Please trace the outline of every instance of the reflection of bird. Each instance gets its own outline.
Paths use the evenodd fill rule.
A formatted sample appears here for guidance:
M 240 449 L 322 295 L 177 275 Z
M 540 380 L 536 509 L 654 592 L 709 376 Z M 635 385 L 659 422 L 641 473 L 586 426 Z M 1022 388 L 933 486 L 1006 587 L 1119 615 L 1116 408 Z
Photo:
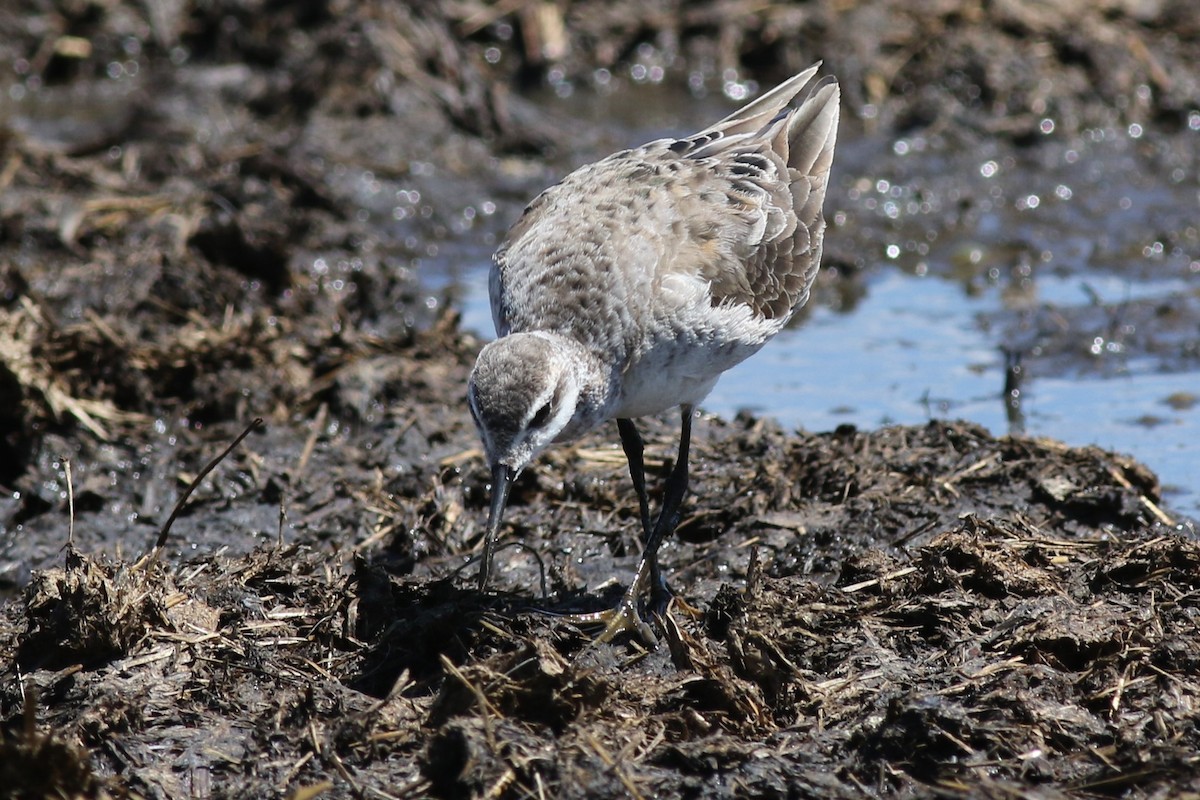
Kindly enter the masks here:
M 657 566 L 657 548 L 676 526 L 687 485 L 688 448 L 694 407 L 710 392 L 721 374 L 759 350 L 806 300 L 819 266 L 825 224 L 822 211 L 839 119 L 839 87 L 831 76 L 812 84 L 801 103 L 788 105 L 813 80 L 816 64 L 708 129 L 688 138 L 659 140 L 580 168 L 533 200 L 496 254 L 490 278 L 490 297 L 499 339 L 484 347 L 470 376 L 468 398 L 493 475 L 493 494 L 479 578 L 480 590 L 486 589 L 495 542 L 510 489 L 518 473 L 551 442 L 573 439 L 615 418 L 638 497 L 646 545 L 637 576 L 614 611 L 602 639 L 627 629 L 649 634 L 638 612 L 638 597 L 650 581 L 652 608 L 661 610 L 670 596 Z M 642 459 L 643 443 L 631 418 L 658 413 L 676 405 L 683 407 L 680 447 L 657 521 L 650 519 Z

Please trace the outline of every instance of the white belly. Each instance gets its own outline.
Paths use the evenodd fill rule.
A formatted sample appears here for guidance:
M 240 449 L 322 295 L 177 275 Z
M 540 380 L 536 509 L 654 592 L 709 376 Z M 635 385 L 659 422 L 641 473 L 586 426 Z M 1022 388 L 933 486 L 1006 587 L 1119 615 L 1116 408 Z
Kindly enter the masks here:
M 628 418 L 657 414 L 681 404 L 699 405 L 711 391 L 722 373 L 759 350 L 768 337 L 758 336 L 729 338 L 718 334 L 698 337 L 688 336 L 679 339 L 672 337 L 653 345 L 625 371 L 621 381 L 620 401 L 614 416 Z
M 719 378 L 719 374 L 703 378 L 668 376 L 660 372 L 652 373 L 641 370 L 634 380 L 626 380 L 623 400 L 613 416 L 620 418 L 633 418 L 656 414 L 682 404 L 697 405 L 709 394 Z

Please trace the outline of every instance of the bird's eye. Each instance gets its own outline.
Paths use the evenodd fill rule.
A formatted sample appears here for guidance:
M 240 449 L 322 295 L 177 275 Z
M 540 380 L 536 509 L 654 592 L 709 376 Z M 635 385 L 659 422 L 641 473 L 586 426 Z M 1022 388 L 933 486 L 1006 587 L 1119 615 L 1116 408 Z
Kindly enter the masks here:
M 546 403 L 538 409 L 531 420 L 531 427 L 541 427 L 547 422 L 551 415 L 552 409 L 550 403 Z

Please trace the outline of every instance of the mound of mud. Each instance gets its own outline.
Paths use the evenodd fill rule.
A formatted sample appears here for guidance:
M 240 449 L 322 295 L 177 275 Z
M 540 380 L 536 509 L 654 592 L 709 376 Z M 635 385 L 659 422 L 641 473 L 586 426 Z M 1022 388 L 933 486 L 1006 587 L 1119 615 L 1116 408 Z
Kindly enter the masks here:
M 1020 439 L 996 439 L 961 423 L 794 436 L 746 417 L 735 424 L 706 423 L 695 454 L 700 476 L 681 539 L 663 550 L 668 575 L 699 614 L 674 609 L 660 625 L 661 646 L 599 645 L 557 613 L 614 599 L 603 577 L 631 575 L 636 524 L 615 447 L 588 441 L 539 473 L 563 478 L 548 488 L 526 485 L 512 518 L 552 575 L 544 598 L 530 558 L 504 553 L 497 565 L 507 591 L 483 597 L 444 567 L 404 574 L 386 557 L 275 543 L 238 556 L 215 554 L 176 564 L 94 559 L 69 548 L 64 566 L 39 572 L 0 622 L 0 646 L 14 654 L 0 700 L 6 720 L 2 762 L 43 767 L 11 774 L 24 797 L 55 789 L 149 796 L 303 794 L 320 790 L 389 796 L 739 796 L 745 793 L 833 797 L 1021 794 L 1025 796 L 1155 796 L 1166 787 L 1196 787 L 1198 607 L 1200 544 L 1169 524 L 1145 470 L 1108 453 Z M 483 513 L 460 482 L 427 498 L 430 518 Z M 465 554 L 478 521 L 444 546 Z M 386 536 L 438 537 L 436 525 L 395 532 Z

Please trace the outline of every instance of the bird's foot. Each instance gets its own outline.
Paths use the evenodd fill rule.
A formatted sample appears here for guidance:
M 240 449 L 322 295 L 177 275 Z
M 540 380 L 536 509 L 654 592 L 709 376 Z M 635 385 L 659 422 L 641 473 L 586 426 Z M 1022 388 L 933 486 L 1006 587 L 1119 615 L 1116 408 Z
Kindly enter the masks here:
M 594 640 L 594 644 L 607 644 L 623 633 L 632 633 L 647 647 L 657 647 L 658 640 L 651 625 L 643 616 L 640 606 L 640 598 L 649 579 L 649 569 L 643 567 L 617 604 L 613 608 L 598 612 L 563 616 L 566 621 L 581 625 L 603 625 L 604 629 Z M 665 581 L 660 578 L 652 587 L 646 612 L 652 619 L 663 617 L 672 603 L 676 604 L 686 613 L 695 617 L 700 612 L 673 595 Z
M 639 608 L 639 582 L 635 580 L 618 603 L 613 609 L 599 613 L 597 621 L 605 624 L 604 630 L 596 637 L 595 642 L 599 644 L 608 643 L 621 634 L 627 632 L 634 633 L 646 646 L 653 647 L 657 646 L 657 639 L 650 625 L 642 618 Z
M 624 594 L 619 602 L 613 608 L 597 612 L 559 615 L 555 616 L 567 622 L 578 625 L 604 625 L 604 630 L 593 640 L 593 644 L 606 644 L 621 634 L 626 632 L 634 634 L 642 643 L 649 647 L 657 647 L 657 638 L 651 626 L 641 617 L 636 581 Z

